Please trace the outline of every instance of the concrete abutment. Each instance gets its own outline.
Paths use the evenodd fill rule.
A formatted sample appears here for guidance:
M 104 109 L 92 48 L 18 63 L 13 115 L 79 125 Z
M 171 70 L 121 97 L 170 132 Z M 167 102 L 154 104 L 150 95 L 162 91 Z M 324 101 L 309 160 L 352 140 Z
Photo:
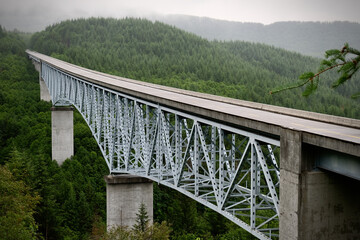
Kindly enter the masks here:
M 283 129 L 281 133 L 280 180 L 280 220 L 279 224 L 280 232 L 280 239 L 288 240 L 295 239 L 314 239 L 319 240 L 324 239 L 356 239 L 360 237 L 360 199 L 360 182 L 344 176 L 329 172 L 320 171 L 315 168 L 315 161 L 319 157 L 316 147 L 310 146 L 302 143 L 302 132 L 287 129 Z
M 136 223 L 136 219 L 141 203 L 144 203 L 151 224 L 153 221 L 153 182 L 150 180 L 145 178 L 132 175 L 122 174 L 124 175 L 109 175 L 104 177 L 106 184 L 107 229 L 118 226 L 126 226 L 130 228 Z

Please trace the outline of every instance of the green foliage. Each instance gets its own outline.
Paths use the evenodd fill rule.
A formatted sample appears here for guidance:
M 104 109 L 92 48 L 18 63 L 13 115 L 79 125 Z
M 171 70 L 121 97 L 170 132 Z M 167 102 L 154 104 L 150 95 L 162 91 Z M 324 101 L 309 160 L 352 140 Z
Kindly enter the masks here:
M 20 179 L 17 179 L 12 173 L 7 166 L 0 166 L 0 239 L 8 240 L 27 239 L 36 239 L 37 225 L 34 218 L 35 208 L 36 204 L 39 202 L 40 198 L 37 194 L 32 192 L 30 188 Z
M 302 73 L 304 74 L 300 75 L 299 79 L 304 80 L 308 80 L 306 79 L 313 78 L 314 77 L 314 73 L 312 72 L 305 72 L 307 73 Z
M 113 227 L 107 232 L 105 232 L 97 237 L 96 239 L 109 240 L 168 240 L 171 232 L 171 228 L 168 226 L 166 222 L 162 222 L 161 224 L 157 223 L 152 224 L 154 225 L 149 225 L 142 231 L 138 229 L 129 229 L 126 227 L 121 226 Z M 93 239 L 95 238 L 90 238 Z
M 133 227 L 131 232 L 135 238 L 136 239 L 141 239 L 145 240 L 149 239 L 156 240 L 168 240 L 171 232 L 171 228 L 167 225 L 166 221 L 162 221 L 161 224 L 157 223 L 158 222 L 153 223 L 155 224 L 149 225 L 149 221 L 150 221 L 147 213 L 145 204 L 141 203 L 137 214 L 136 222 Z
M 141 203 L 140 205 L 139 212 L 135 215 L 137 216 L 136 221 L 136 222 L 133 227 L 133 229 L 135 232 L 144 233 L 145 231 L 148 227 L 149 222 L 149 218 L 147 213 L 145 204 L 143 203 Z
M 53 239 L 88 239 L 96 216 L 105 219 L 106 204 L 104 175 L 108 174 L 107 166 L 89 129 L 79 113 L 75 112 L 74 117 L 75 130 L 74 134 L 75 148 L 75 154 L 72 160 L 67 160 L 61 168 L 51 158 L 51 118 L 50 110 L 51 104 L 39 100 L 39 93 L 38 74 L 31 63 L 26 57 L 24 44 L 16 34 L 2 30 L 0 41 L 1 50 L 0 55 L 0 166 L 5 164 L 15 178 L 24 182 L 30 195 L 42 197 L 37 200 L 38 204 L 30 209 L 25 199 L 23 208 L 19 208 L 27 223 L 15 213 L 9 218 L 0 223 L 0 228 L 7 227 L 14 235 L 19 234 L 17 238 L 6 238 L 2 234 L 9 234 L 1 229 L 0 239 L 32 239 L 36 238 Z M 26 231 L 32 234 L 31 237 L 25 237 Z M 1 194 L 0 201 L 5 200 Z M 35 221 L 30 220 L 31 215 Z M 25 230 L 20 230 L 21 225 Z M 16 224 L 12 221 L 16 219 Z M 22 238 L 20 234 L 25 234 Z
M 100 236 L 100 239 L 107 240 L 138 240 L 130 230 L 128 230 L 128 228 L 120 226 L 119 227 L 115 227 L 111 228 L 106 234 L 105 232 L 103 236 Z

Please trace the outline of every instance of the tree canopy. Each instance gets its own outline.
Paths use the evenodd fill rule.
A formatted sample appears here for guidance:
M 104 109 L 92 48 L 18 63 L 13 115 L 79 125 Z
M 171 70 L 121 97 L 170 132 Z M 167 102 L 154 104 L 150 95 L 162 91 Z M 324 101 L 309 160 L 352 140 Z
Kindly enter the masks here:
M 40 199 L 38 195 L 33 193 L 31 190 L 23 181 L 16 178 L 7 166 L 0 166 L 0 239 L 13 240 L 22 239 L 31 240 L 37 237 L 37 225 L 34 218 L 35 208 Z

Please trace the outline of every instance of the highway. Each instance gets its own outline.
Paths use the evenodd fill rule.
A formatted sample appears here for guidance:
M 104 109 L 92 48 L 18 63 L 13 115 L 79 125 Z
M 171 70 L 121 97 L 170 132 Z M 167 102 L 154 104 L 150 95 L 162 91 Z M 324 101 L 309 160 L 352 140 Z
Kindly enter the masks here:
M 180 109 L 189 113 L 193 114 L 253 131 L 265 133 L 272 136 L 279 137 L 283 128 L 302 132 L 302 142 L 330 149 L 360 157 L 360 120 L 332 116 L 266 105 L 221 97 L 166 87 L 110 75 L 83 68 L 36 52 L 27 51 L 28 54 L 44 62 L 72 75 L 99 85 L 130 95 L 154 102 L 172 108 Z

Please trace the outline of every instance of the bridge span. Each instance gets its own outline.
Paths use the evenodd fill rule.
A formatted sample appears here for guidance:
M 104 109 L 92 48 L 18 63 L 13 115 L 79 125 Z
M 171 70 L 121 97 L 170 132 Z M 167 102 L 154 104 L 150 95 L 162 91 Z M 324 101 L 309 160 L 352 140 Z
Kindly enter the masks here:
M 358 217 L 360 213 L 360 134 L 360 120 L 332 116 L 243 101 L 156 85 L 97 72 L 64 62 L 36 52 L 26 51 L 40 73 L 40 85 L 47 87 L 56 112 L 61 112 L 61 107 L 73 105 L 82 115 L 89 126 L 103 154 L 111 174 L 130 174 L 146 178 L 175 189 L 218 212 L 260 239 L 278 238 L 283 239 L 330 239 L 355 238 L 360 236 L 360 221 Z M 109 181 L 114 184 L 113 176 Z

